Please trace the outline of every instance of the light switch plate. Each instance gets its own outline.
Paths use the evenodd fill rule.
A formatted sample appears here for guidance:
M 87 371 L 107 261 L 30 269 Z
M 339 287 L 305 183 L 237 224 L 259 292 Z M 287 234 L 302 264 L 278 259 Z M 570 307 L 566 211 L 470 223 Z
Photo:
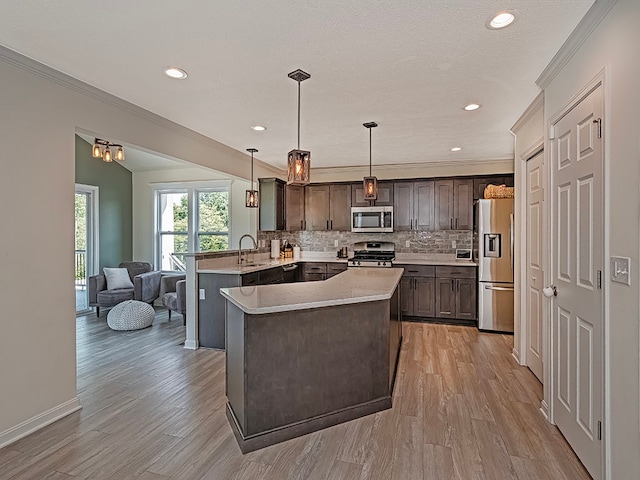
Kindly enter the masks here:
M 338 240 L 334 240 L 334 247 L 338 247 L 339 243 L 339 242 Z
M 630 265 L 631 259 L 628 257 L 620 257 L 612 256 L 610 261 L 611 275 L 611 280 L 614 282 L 621 283 L 627 285 L 631 285 L 630 274 Z
M 199 288 L 199 299 L 201 300 L 205 300 L 205 289 L 201 288 L 200 290 Z
M 405 246 L 408 248 L 410 248 L 410 240 L 406 240 Z

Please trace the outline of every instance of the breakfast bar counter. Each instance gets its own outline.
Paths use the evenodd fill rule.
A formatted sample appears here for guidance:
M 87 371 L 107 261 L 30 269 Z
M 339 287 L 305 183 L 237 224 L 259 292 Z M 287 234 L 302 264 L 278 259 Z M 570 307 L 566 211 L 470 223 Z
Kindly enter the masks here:
M 354 268 L 323 281 L 220 289 L 226 300 L 226 377 L 227 415 L 241 450 L 245 453 L 391 407 L 391 400 L 402 336 L 399 295 L 399 283 L 404 270 L 396 268 Z

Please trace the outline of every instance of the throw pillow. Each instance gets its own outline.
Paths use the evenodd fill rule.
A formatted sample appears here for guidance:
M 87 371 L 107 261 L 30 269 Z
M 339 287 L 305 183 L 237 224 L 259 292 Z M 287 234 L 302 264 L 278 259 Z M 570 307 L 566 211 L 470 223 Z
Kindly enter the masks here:
M 133 288 L 133 284 L 129 276 L 127 268 L 111 268 L 105 267 L 103 269 L 105 276 L 107 285 L 107 289 L 111 290 L 115 289 L 128 288 Z

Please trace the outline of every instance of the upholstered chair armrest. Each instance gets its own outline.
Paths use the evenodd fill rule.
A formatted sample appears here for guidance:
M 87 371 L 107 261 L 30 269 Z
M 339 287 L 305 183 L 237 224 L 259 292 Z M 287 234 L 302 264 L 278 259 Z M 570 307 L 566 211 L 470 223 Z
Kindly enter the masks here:
M 185 274 L 167 274 L 162 276 L 161 280 L 160 289 L 160 298 L 166 293 L 171 292 L 176 292 L 176 286 L 177 282 L 187 279 Z
M 107 287 L 106 282 L 106 278 L 104 274 L 97 274 L 99 275 L 90 276 L 88 280 L 88 288 L 89 304 L 93 305 L 97 304 L 97 294 L 101 291 L 106 290 Z
M 148 303 L 152 302 L 159 297 L 160 288 L 161 272 L 159 271 L 148 272 L 139 274 L 134 277 L 134 299 Z
M 180 308 L 180 313 L 184 315 L 186 311 L 186 280 L 181 280 L 176 283 L 177 302 L 179 310 Z

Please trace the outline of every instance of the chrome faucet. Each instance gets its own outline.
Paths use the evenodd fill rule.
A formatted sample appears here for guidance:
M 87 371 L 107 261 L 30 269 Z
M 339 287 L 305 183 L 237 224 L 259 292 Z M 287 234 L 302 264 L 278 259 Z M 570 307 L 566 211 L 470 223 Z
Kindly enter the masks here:
M 242 242 L 245 237 L 247 237 L 251 239 L 253 243 L 253 248 L 254 250 L 258 248 L 257 243 L 255 239 L 252 235 L 248 234 L 245 234 L 240 237 L 238 251 L 238 264 L 242 266 Z

